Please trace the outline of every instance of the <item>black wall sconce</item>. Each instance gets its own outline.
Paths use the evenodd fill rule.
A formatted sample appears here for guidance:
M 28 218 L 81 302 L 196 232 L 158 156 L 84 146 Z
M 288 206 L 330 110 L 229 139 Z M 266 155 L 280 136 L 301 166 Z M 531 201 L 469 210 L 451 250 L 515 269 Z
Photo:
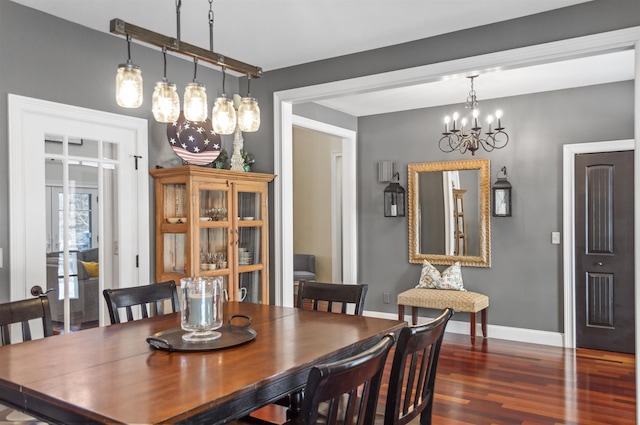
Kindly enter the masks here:
M 405 217 L 405 190 L 399 183 L 399 173 L 395 171 L 389 185 L 384 189 L 384 217 Z
M 507 170 L 505 165 L 497 174 L 497 179 L 492 188 L 493 217 L 512 217 L 512 207 L 511 198 L 512 186 L 507 179 Z M 503 173 L 503 177 L 500 177 L 500 173 Z

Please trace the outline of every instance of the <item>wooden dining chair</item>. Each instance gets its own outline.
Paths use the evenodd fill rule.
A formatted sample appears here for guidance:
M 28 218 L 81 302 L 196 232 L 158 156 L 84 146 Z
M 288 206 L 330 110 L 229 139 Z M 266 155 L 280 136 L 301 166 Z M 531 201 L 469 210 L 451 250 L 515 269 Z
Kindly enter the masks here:
M 32 340 L 32 334 L 29 322 L 31 320 L 41 319 L 44 338 L 53 336 L 53 328 L 49 301 L 47 295 L 42 295 L 35 298 L 22 300 L 0 304 L 0 325 L 1 345 L 8 345 L 12 343 L 10 332 L 11 325 L 21 323 L 22 342 Z M 44 423 L 31 416 L 0 403 L 0 409 L 2 417 L 15 423 Z M 16 342 L 16 338 L 14 338 L 14 343 Z
M 353 306 L 353 315 L 363 315 L 364 303 L 368 288 L 368 284 L 345 284 L 327 283 L 301 280 L 299 281 L 296 305 L 299 308 L 334 312 L 334 303 L 339 310 L 339 313 L 348 314 L 348 306 Z M 275 405 L 283 406 L 296 411 L 300 408 L 302 402 L 304 390 L 290 394 L 274 402 Z M 272 422 L 256 420 L 255 413 L 243 419 L 243 423 L 274 423 Z
M 434 397 L 434 390 L 438 360 L 441 346 L 446 326 L 453 313 L 452 308 L 447 308 L 435 319 L 427 323 L 403 328 L 400 332 L 396 346 L 390 374 L 387 397 L 383 416 L 377 415 L 376 424 L 392 425 L 409 424 L 418 423 L 422 425 L 431 424 L 431 420 Z
M 339 305 L 340 313 L 348 313 L 347 307 L 352 304 L 354 308 L 353 314 L 362 316 L 364 308 L 364 303 L 368 288 L 368 284 L 345 284 L 314 282 L 301 280 L 298 285 L 297 304 L 297 308 L 311 308 L 314 310 L 321 310 L 334 312 L 334 303 Z
M 348 358 L 330 363 L 315 366 L 311 369 L 306 385 L 305 396 L 300 414 L 294 418 L 286 422 L 287 425 L 308 425 L 320 423 L 329 425 L 340 424 L 373 424 L 385 363 L 389 352 L 395 341 L 394 334 L 388 334 L 372 347 Z
M 2 345 L 7 345 L 11 344 L 10 325 L 20 323 L 22 331 L 22 341 L 30 341 L 32 338 L 29 320 L 41 319 L 44 337 L 48 337 L 53 335 L 53 328 L 49 302 L 47 296 L 43 295 L 35 298 L 11 302 L 0 304 L 0 332 Z
M 150 315 L 160 315 L 164 314 L 164 305 L 165 301 L 170 301 L 172 312 L 180 311 L 178 293 L 175 281 L 171 280 L 170 281 L 141 286 L 113 289 L 104 289 L 103 294 L 108 308 L 111 324 L 121 323 L 119 309 L 124 308 L 126 313 L 127 321 L 134 321 L 133 310 L 134 307 L 140 307 L 142 318 L 150 317 Z M 155 312 L 148 307 L 155 306 Z

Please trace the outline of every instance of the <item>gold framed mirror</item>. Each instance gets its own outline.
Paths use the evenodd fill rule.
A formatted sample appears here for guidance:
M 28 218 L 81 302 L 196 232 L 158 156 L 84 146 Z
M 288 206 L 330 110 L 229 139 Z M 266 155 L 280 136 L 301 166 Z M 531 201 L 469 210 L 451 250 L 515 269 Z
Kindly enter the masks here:
M 422 263 L 425 259 L 433 264 L 450 265 L 458 261 L 464 266 L 483 267 L 490 267 L 490 163 L 488 159 L 465 160 L 408 164 L 409 258 L 410 263 Z

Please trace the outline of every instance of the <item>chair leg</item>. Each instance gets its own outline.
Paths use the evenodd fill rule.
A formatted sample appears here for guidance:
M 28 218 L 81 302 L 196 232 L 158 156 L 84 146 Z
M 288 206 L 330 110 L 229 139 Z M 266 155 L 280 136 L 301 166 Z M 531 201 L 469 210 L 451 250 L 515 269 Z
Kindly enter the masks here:
M 487 338 L 487 317 L 488 307 L 481 311 L 482 319 L 481 317 L 482 323 L 482 331 L 483 337 Z
M 471 342 L 475 344 L 476 332 L 476 313 L 471 311 L 470 316 L 470 330 Z

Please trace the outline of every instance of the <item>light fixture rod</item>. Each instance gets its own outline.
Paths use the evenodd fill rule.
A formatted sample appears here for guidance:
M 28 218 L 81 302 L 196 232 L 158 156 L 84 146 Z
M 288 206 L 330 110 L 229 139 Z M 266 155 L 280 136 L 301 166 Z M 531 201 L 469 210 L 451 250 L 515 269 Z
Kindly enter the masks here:
M 256 66 L 250 65 L 232 58 L 183 42 L 178 42 L 177 38 L 168 37 L 141 27 L 128 23 L 121 19 L 115 18 L 110 21 L 110 31 L 111 33 L 130 37 L 155 46 L 161 47 L 165 47 L 169 50 L 183 55 L 198 59 L 211 64 L 229 69 L 233 71 L 245 74 L 250 75 L 254 78 L 260 78 L 262 73 L 262 69 Z

